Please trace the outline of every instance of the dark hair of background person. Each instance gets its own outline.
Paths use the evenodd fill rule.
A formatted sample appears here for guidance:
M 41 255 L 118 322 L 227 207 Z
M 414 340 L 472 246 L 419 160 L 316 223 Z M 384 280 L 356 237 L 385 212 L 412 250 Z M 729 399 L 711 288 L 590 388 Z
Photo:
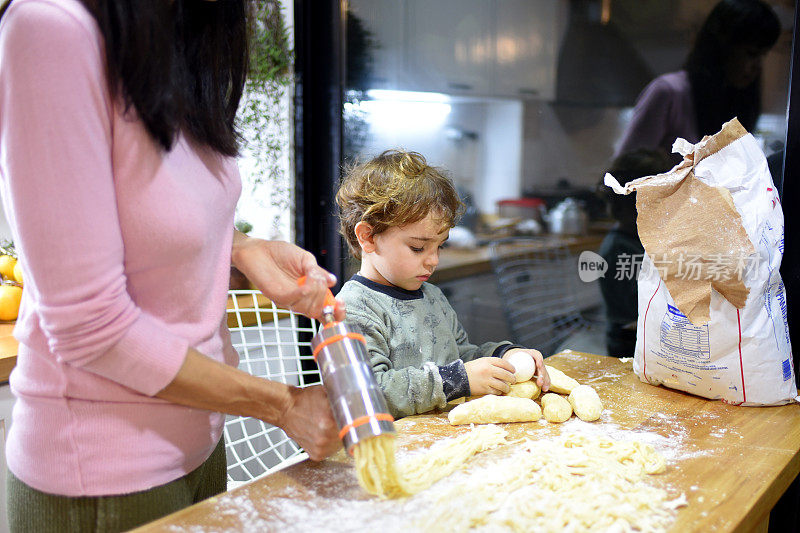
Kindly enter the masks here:
M 671 169 L 673 165 L 669 156 L 661 150 L 641 148 L 624 153 L 613 160 L 607 172 L 614 176 L 620 183 L 624 184 L 641 177 L 663 173 Z M 635 228 L 637 212 L 635 202 L 636 192 L 628 195 L 619 195 L 601 182 L 599 188 L 601 197 L 607 202 L 611 216 L 628 228 Z
M 711 11 L 701 28 L 684 66 L 690 79 L 697 117 L 698 133 L 702 136 L 716 133 L 721 125 L 736 116 L 748 131 L 753 131 L 761 111 L 761 75 L 748 87 L 741 89 L 734 88 L 726 83 L 725 70 L 735 48 L 752 47 L 760 53 L 766 52 L 776 43 L 780 32 L 780 23 L 772 9 L 761 0 L 722 0 Z
M 247 74 L 248 48 L 247 8 L 245 0 L 231 0 L 212 2 L 193 0 L 81 0 L 97 21 L 105 42 L 107 73 L 111 92 L 122 96 L 127 110 L 133 108 L 154 140 L 165 150 L 172 148 L 179 133 L 183 132 L 195 141 L 228 156 L 238 155 L 240 138 L 234 121 Z M 11 2 L 7 0 L 0 8 L 1 18 Z

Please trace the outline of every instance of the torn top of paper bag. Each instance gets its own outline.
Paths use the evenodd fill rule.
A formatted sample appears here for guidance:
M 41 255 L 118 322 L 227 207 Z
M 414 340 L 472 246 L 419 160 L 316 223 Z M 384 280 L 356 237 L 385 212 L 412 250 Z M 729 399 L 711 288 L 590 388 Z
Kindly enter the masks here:
M 603 181 L 619 195 L 637 191 L 638 232 L 646 252 L 681 312 L 695 325 L 708 323 L 712 288 L 738 309 L 744 307 L 749 291 L 743 280 L 744 271 L 750 256 L 756 253 L 743 225 L 730 193 L 726 188 L 709 186 L 695 177 L 693 170 L 695 164 L 747 133 L 736 119 L 724 125 L 722 131 L 698 143 L 692 152 L 685 155 L 683 161 L 667 173 L 640 178 L 622 186 L 608 173 Z

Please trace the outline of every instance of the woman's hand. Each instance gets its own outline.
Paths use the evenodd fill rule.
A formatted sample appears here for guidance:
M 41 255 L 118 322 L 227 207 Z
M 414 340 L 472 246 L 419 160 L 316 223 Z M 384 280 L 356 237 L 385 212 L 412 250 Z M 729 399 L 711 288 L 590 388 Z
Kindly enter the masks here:
M 534 375 L 536 378 L 536 382 L 542 391 L 549 391 L 550 379 L 545 367 L 542 354 L 538 350 L 521 348 L 512 348 L 503 355 L 503 360 L 508 359 L 514 352 L 524 352 L 531 356 L 535 363 L 536 367 Z
M 343 445 L 338 436 L 338 429 L 333 416 L 325 390 L 321 385 L 314 385 L 303 388 L 291 387 L 291 401 L 276 425 L 280 427 L 305 450 L 313 461 L 320 461 L 336 452 Z
M 479 395 L 492 394 L 501 395 L 510 391 L 510 384 L 515 383 L 514 370 L 512 365 L 507 361 L 497 357 L 484 357 L 464 363 L 468 377 L 471 395 Z
M 179 372 L 170 384 L 155 395 L 159 398 L 181 405 L 234 415 L 254 417 L 281 428 L 305 450 L 313 460 L 319 461 L 337 451 L 341 445 L 336 424 L 324 388 L 320 385 L 300 388 L 253 376 L 243 371 L 214 360 L 190 348 Z
M 235 230 L 232 251 L 232 263 L 239 270 L 260 290 L 277 305 L 316 319 L 321 321 L 323 304 L 327 290 L 337 282 L 334 275 L 319 267 L 313 255 L 295 245 L 281 241 L 270 241 L 249 237 Z M 343 320 L 345 316 L 344 302 L 337 300 L 333 316 L 337 320 Z M 308 281 L 301 287 L 297 285 L 297 279 L 305 275 Z

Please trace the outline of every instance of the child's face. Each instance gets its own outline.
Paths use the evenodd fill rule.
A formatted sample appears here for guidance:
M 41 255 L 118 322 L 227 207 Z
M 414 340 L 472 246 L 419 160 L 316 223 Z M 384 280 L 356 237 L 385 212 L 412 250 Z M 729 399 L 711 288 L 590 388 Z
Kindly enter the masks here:
M 441 221 L 429 214 L 424 219 L 404 226 L 390 228 L 370 238 L 372 242 L 366 247 L 362 243 L 362 262 L 361 275 L 378 283 L 395 286 L 408 290 L 418 290 L 438 266 L 440 248 L 449 236 L 449 228 L 441 229 Z

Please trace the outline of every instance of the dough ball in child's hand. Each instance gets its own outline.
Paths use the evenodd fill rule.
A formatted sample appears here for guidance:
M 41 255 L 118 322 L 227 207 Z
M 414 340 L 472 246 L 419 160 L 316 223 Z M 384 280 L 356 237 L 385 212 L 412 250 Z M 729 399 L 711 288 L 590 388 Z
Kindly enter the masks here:
M 531 355 L 526 352 L 521 351 L 515 351 L 506 359 L 515 369 L 514 375 L 517 383 L 527 381 L 531 379 L 535 372 L 536 368 L 535 362 Z

